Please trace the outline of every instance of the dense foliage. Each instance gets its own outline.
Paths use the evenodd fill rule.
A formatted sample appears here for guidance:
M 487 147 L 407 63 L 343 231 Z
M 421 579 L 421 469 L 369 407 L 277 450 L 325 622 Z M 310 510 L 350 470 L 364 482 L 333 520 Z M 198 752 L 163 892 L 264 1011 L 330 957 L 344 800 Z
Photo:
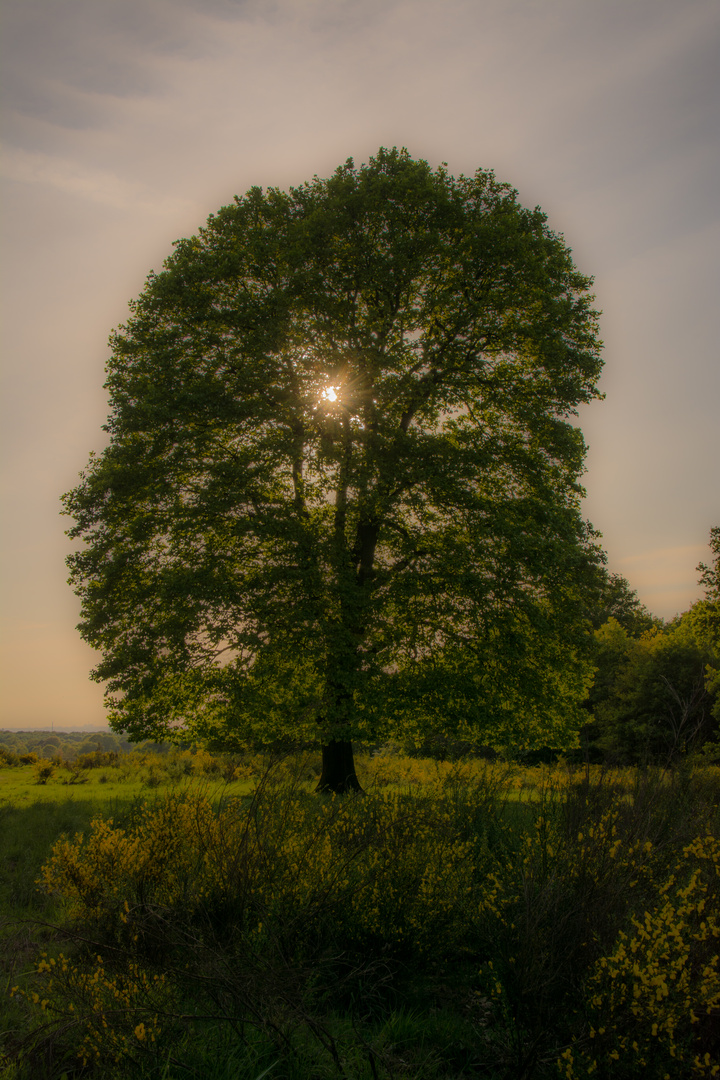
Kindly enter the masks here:
M 591 674 L 584 621 L 599 552 L 579 510 L 585 444 L 572 419 L 578 405 L 596 398 L 600 347 L 589 285 L 540 211 L 523 209 L 512 189 L 487 172 L 455 178 L 399 150 L 382 151 L 358 170 L 350 160 L 331 177 L 285 191 L 253 189 L 211 218 L 196 237 L 178 242 L 162 273 L 151 276 L 127 323 L 114 336 L 107 385 L 111 395 L 110 446 L 90 462 L 81 484 L 64 499 L 76 523 L 69 534 L 86 542 L 68 561 L 83 607 L 81 633 L 103 655 L 95 676 L 107 682 L 111 724 L 138 737 L 189 737 L 227 748 L 247 739 L 311 739 L 327 748 L 357 738 L 420 737 L 433 728 L 505 747 L 572 743 Z
M 720 530 L 712 529 L 710 543 L 714 558 L 712 566 L 701 563 L 698 568 L 706 597 L 667 624 L 650 618 L 627 587 L 612 588 L 623 597 L 623 603 L 609 610 L 613 612 L 595 630 L 595 677 L 585 705 L 592 718 L 583 730 L 583 742 L 596 760 L 644 764 L 650 762 L 667 764 L 702 747 L 716 746 L 720 714 Z

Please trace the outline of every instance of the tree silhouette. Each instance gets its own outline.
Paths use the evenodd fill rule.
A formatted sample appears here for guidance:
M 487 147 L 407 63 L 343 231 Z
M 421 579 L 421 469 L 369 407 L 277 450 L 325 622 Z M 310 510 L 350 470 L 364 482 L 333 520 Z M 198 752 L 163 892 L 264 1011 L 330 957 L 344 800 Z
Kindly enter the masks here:
M 93 676 L 107 682 L 111 725 L 138 738 L 176 735 L 230 748 L 246 740 L 312 740 L 323 747 L 322 789 L 356 788 L 352 739 L 422 738 L 431 729 L 496 745 L 559 745 L 573 739 L 589 674 L 583 614 L 599 551 L 578 510 L 585 444 L 572 418 L 578 405 L 599 396 L 600 346 L 589 284 L 539 209 L 522 209 L 513 190 L 486 172 L 455 178 L 400 150 L 382 150 L 360 169 L 350 160 L 332 175 L 287 191 L 253 189 L 211 218 L 197 236 L 177 242 L 161 273 L 151 275 L 126 324 L 113 337 L 109 369 L 110 443 L 64 500 L 85 547 L 70 556 L 71 579 L 82 599 L 81 634 L 104 655 Z

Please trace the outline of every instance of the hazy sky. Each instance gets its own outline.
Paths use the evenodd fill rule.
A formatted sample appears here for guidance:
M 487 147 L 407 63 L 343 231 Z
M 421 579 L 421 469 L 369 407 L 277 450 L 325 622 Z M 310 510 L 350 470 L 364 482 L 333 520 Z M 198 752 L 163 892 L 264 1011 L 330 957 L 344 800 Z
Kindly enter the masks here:
M 668 618 L 698 598 L 696 563 L 709 557 L 708 530 L 720 522 L 719 203 L 720 3 L 716 0 L 101 0 L 3 0 L 0 26 L 3 46 L 3 554 L 3 704 L 0 726 L 104 722 L 101 688 L 87 680 L 94 656 L 77 635 L 78 603 L 66 583 L 67 520 L 59 516 L 59 494 L 73 487 L 91 449 L 104 446 L 106 336 L 179 237 L 193 234 L 211 213 L 254 184 L 284 187 L 329 174 L 350 155 L 360 164 L 381 145 L 402 147 L 457 174 L 487 167 L 516 187 L 524 204 L 541 206 L 572 248 L 581 271 L 594 275 L 605 349 L 604 401 L 585 408 L 580 421 L 589 443 L 586 513 L 603 535 L 611 569 L 622 572 L 653 612 Z

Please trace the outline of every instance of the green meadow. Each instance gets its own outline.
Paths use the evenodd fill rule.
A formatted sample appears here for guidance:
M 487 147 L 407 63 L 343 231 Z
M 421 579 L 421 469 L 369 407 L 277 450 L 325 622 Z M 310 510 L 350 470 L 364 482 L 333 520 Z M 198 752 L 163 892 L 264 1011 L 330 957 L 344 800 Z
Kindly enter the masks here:
M 310 755 L 275 760 L 184 751 L 89 751 L 71 760 L 18 761 L 0 767 L 0 893 L 2 949 L 2 1073 L 5 1080 L 83 1077 L 250 1080 L 267 1077 L 363 1080 L 549 1077 L 717 1076 L 720 1023 L 720 769 L 697 762 L 669 770 L 552 764 L 524 767 L 472 758 L 452 762 L 413 758 L 387 748 L 357 756 L 364 796 L 314 795 L 319 763 Z

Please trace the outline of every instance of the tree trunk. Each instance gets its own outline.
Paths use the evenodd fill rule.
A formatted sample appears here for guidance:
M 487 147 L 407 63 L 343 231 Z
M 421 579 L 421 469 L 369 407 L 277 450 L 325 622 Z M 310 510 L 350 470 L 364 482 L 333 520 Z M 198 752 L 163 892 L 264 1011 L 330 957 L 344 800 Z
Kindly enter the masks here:
M 322 773 L 316 789 L 317 792 L 333 792 L 339 794 L 345 794 L 352 791 L 362 793 L 355 769 L 352 744 L 350 741 L 340 741 L 332 740 L 329 744 L 322 746 Z

